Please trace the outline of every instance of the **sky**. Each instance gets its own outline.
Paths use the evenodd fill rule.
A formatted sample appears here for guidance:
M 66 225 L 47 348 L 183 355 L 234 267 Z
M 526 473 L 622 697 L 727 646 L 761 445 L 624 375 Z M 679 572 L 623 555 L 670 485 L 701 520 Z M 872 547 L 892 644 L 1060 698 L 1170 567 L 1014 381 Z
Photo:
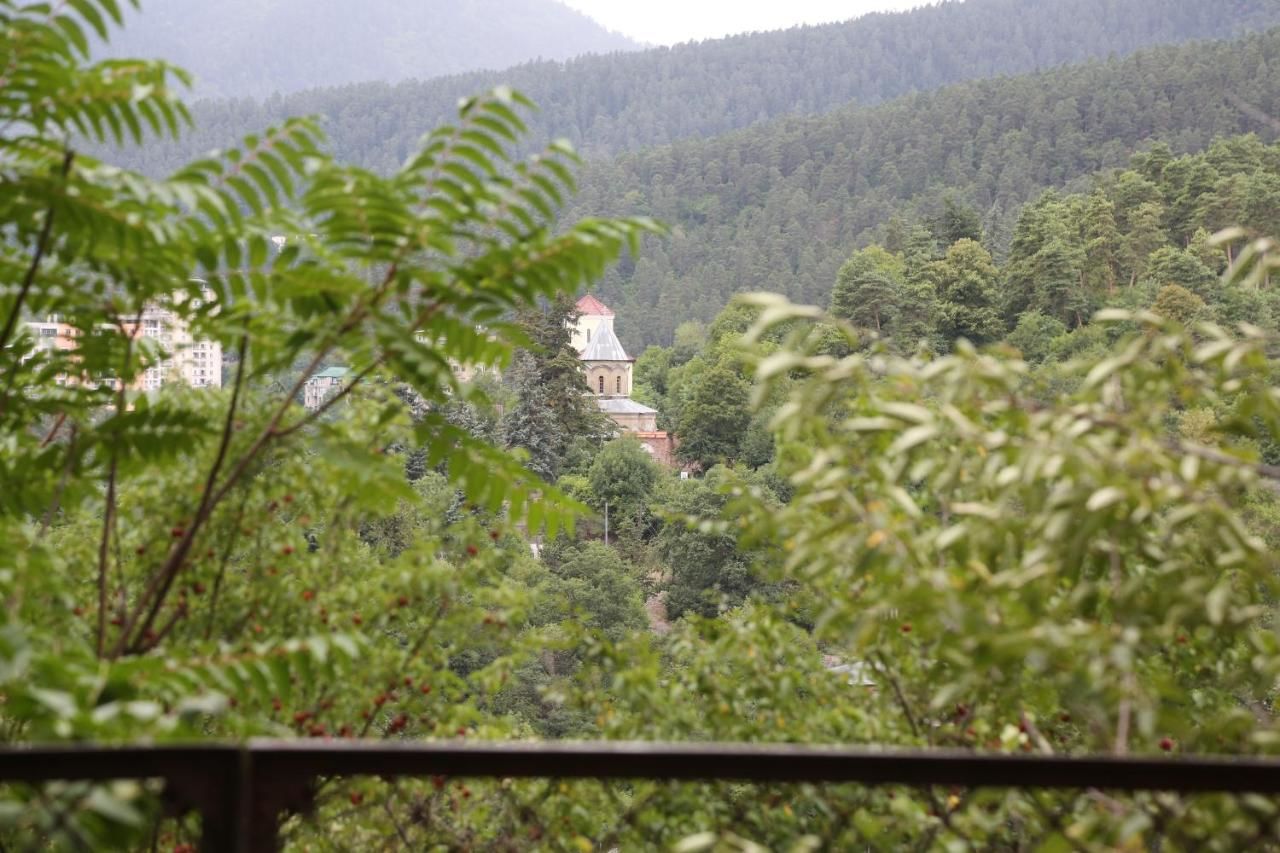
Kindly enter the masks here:
M 658 45 L 666 45 L 751 31 L 781 29 L 800 24 L 810 24 L 846 20 L 869 12 L 901 10 L 921 5 L 924 0 L 640 0 L 560 0 L 565 4 L 589 15 L 609 29 L 617 31 L 638 41 Z

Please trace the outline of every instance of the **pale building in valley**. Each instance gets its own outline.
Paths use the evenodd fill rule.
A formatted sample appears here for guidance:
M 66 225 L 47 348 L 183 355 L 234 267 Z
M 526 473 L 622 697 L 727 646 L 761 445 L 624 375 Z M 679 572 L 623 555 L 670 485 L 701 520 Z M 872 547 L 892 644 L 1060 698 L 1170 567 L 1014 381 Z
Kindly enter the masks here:
M 194 335 L 188 322 L 176 311 L 165 305 L 153 305 L 145 308 L 139 316 L 124 321 L 126 334 L 153 340 L 159 344 L 163 356 L 148 367 L 136 386 L 144 390 L 156 390 L 168 383 L 177 381 L 196 388 L 222 388 L 222 368 L 223 354 L 221 344 L 214 340 L 198 338 Z M 200 301 L 196 301 L 192 307 L 197 308 L 213 299 L 213 292 L 205 288 Z
M 304 385 L 303 395 L 305 408 L 313 411 L 319 408 L 332 396 L 340 391 L 343 386 L 350 371 L 348 367 L 334 366 L 326 369 L 310 377 Z
M 131 386 L 131 390 L 153 391 L 171 382 L 181 382 L 192 387 L 222 387 L 222 346 L 217 341 L 195 337 L 187 320 L 170 307 L 162 305 L 148 305 L 139 315 L 122 319 L 120 326 L 112 324 L 98 327 L 94 334 L 113 334 L 122 333 L 135 339 L 145 338 L 157 343 L 159 356 Z M 36 343 L 28 358 L 52 351 L 74 353 L 85 330 L 72 325 L 59 315 L 51 315 L 41 319 L 28 321 L 26 326 Z M 95 384 L 100 378 L 62 374 L 57 380 L 59 384 Z M 200 299 L 205 302 L 213 298 L 213 292 L 205 288 Z M 200 300 L 192 306 L 200 307 Z
M 655 458 L 667 465 L 674 465 L 674 436 L 657 429 L 658 411 L 632 399 L 634 359 L 628 355 L 614 332 L 615 313 L 594 296 L 586 295 L 577 304 L 579 319 L 572 331 L 572 342 L 582 362 L 587 383 L 598 407 L 624 432 L 634 435 Z

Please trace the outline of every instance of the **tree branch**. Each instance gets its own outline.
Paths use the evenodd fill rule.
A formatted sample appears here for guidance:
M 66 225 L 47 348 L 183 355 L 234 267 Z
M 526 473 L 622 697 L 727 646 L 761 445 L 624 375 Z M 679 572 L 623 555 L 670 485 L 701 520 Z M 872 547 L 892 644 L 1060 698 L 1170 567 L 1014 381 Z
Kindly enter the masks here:
M 226 458 L 233 436 L 235 418 L 243 386 L 249 337 L 246 331 L 240 338 L 238 349 L 239 360 L 231 399 L 227 412 L 217 454 L 208 474 L 200 503 L 189 527 L 170 553 L 165 563 L 151 581 L 139 602 L 133 617 L 123 628 L 113 656 L 121 655 L 129 646 L 129 639 L 143 610 L 149 606 L 146 618 L 138 629 L 139 639 L 150 628 L 174 579 L 190 551 L 197 533 L 211 511 L 214 503 L 212 496 L 213 488 Z
M 119 455 L 119 435 L 111 442 L 107 489 L 102 532 L 99 548 L 98 571 L 98 610 L 96 644 L 96 653 L 99 658 L 104 656 L 106 642 L 107 582 L 110 541 L 116 507 L 116 489 Z M 131 360 L 134 338 L 129 334 L 126 339 L 122 370 L 118 382 L 115 418 L 121 418 L 126 411 L 127 399 L 126 378 L 129 374 L 129 364 Z
M 68 482 L 75 457 L 75 448 L 78 435 L 78 425 L 73 423 L 70 430 L 64 463 L 59 480 L 49 506 L 42 518 L 38 539 L 46 534 L 59 507 Z
M 46 253 L 51 236 L 56 211 L 52 203 L 47 211 L 31 262 L 25 274 L 13 306 L 0 333 L 0 352 L 5 349 L 21 315 L 26 300 L 33 286 L 40 265 Z M 12 371 L 3 394 L 0 398 L 0 413 L 3 413 L 16 378 L 16 371 Z M 74 151 L 69 149 L 65 151 L 60 176 L 65 180 L 69 174 L 75 155 Z

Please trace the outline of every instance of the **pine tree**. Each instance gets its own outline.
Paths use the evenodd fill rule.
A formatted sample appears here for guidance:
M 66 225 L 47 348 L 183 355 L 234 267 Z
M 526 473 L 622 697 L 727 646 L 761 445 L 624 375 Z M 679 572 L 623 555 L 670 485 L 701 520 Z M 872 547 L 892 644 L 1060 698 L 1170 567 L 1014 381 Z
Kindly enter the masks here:
M 983 236 L 981 216 L 972 208 L 957 199 L 955 193 L 949 192 L 944 196 L 942 211 L 929 222 L 929 229 L 940 244 L 944 246 L 950 246 L 963 239 L 981 242 Z
M 997 340 L 1006 330 L 998 309 L 997 283 L 999 274 L 990 255 L 979 243 L 967 238 L 954 243 L 943 259 L 930 265 L 930 273 L 937 299 L 937 332 L 949 344 L 963 337 L 976 345 Z
M 1115 292 L 1119 271 L 1122 248 L 1121 236 L 1116 220 L 1114 203 L 1101 192 L 1095 192 L 1089 198 L 1085 212 L 1084 228 L 1086 260 L 1086 282 L 1092 291 L 1105 290 L 1109 295 Z
M 853 253 L 840 269 L 831 297 L 830 311 L 835 316 L 848 321 L 857 327 L 873 331 L 877 336 L 885 335 L 898 316 L 904 294 L 903 264 L 901 259 L 878 246 Z
M 517 357 L 508 374 L 508 382 L 514 393 L 514 401 L 504 414 L 501 423 L 501 434 L 506 448 L 523 448 L 529 455 L 527 467 L 547 482 L 554 482 L 558 475 L 566 448 L 567 434 L 561 428 L 549 388 L 541 379 L 537 364 L 531 355 L 524 353 Z
M 1139 278 L 1145 274 L 1148 257 L 1158 248 L 1167 243 L 1166 234 L 1161 225 L 1163 210 L 1159 203 L 1150 202 L 1139 205 L 1130 216 L 1130 232 L 1125 235 L 1123 243 L 1125 263 L 1129 271 L 1130 285 L 1136 283 Z

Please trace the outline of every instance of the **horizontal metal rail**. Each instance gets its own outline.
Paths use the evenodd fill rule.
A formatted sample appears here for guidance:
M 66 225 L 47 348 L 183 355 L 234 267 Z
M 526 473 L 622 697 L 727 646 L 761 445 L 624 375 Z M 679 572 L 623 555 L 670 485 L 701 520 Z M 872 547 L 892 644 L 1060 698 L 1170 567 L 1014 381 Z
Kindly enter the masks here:
M 785 745 L 619 743 L 402 743 L 339 741 L 328 742 L 252 740 L 244 744 L 173 746 L 39 746 L 0 750 L 0 782 L 25 782 L 159 778 L 177 809 L 202 813 L 205 850 L 259 851 L 275 849 L 275 828 L 282 813 L 307 811 L 314 782 L 320 778 L 345 776 L 600 779 L 726 780 L 766 782 L 1069 789 L 1280 794 L 1280 760 L 1224 757 L 1159 758 L 1030 756 L 936 751 L 889 751 Z

